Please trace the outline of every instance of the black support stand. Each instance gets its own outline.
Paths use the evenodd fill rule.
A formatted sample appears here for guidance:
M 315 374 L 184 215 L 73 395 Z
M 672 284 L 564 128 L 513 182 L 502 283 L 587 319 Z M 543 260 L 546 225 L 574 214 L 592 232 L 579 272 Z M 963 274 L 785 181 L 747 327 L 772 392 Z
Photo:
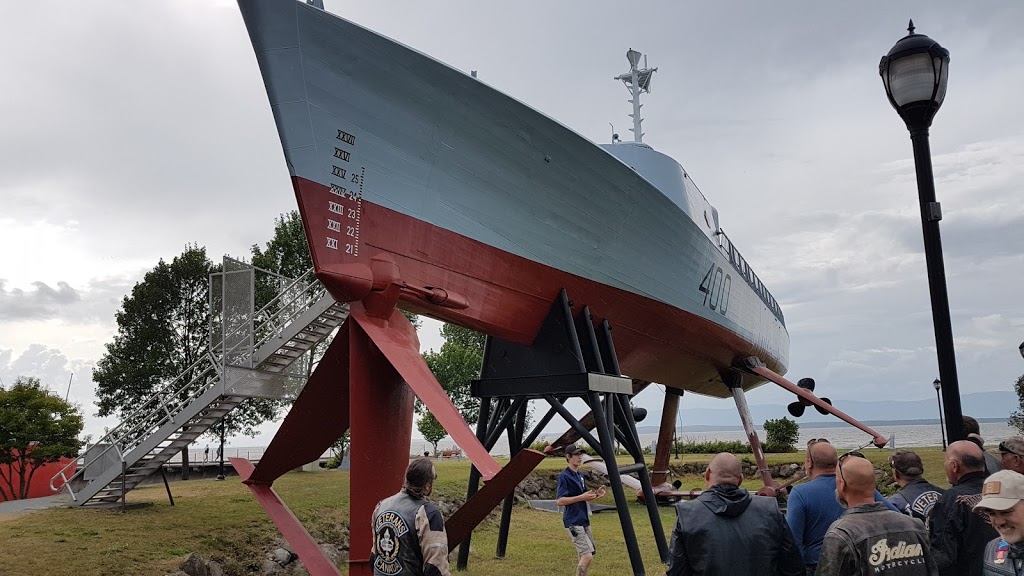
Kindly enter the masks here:
M 572 306 L 563 290 L 553 305 L 532 345 L 526 346 L 489 337 L 485 349 L 481 378 L 472 383 L 472 395 L 482 398 L 477 434 L 489 450 L 504 431 L 508 433 L 511 456 L 530 445 L 555 415 L 560 415 L 604 459 L 634 576 L 645 574 L 629 507 L 620 474 L 636 473 L 641 483 L 659 553 L 663 561 L 668 560 L 668 549 L 629 401 L 632 391 L 632 380 L 621 376 L 609 326 L 605 320 L 597 331 L 586 305 L 573 319 Z M 594 437 L 562 404 L 570 397 L 583 398 L 594 414 L 598 437 Z M 496 555 L 502 558 L 506 552 L 513 500 L 511 495 L 504 501 Z M 527 401 L 544 399 L 551 407 L 528 434 L 525 429 Z M 635 462 L 620 468 L 615 457 L 616 438 L 627 450 Z M 460 546 L 457 569 L 466 570 L 470 541 L 468 537 Z M 470 497 L 478 490 L 480 474 L 472 468 L 467 492 Z

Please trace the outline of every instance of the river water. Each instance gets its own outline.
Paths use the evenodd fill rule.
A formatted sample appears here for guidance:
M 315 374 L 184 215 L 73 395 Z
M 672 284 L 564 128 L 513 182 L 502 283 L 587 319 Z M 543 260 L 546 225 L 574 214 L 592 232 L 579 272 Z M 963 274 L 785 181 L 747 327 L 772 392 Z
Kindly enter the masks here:
M 941 428 L 937 424 L 901 424 L 888 426 L 882 425 L 872 427 L 885 437 L 894 436 L 895 448 L 929 446 L 942 446 Z M 811 438 L 826 438 L 839 449 L 851 449 L 865 446 L 872 440 L 867 434 L 850 426 L 816 428 L 810 426 L 801 427 L 798 446 L 802 446 Z M 727 441 L 734 440 L 747 442 L 743 430 L 718 430 L 683 432 L 681 439 L 688 442 L 701 442 L 717 440 Z M 1003 440 L 1020 433 L 1004 423 L 980 423 L 982 435 L 991 452 L 994 446 Z M 264 446 L 229 446 L 225 450 L 225 457 L 241 457 L 257 461 L 265 450 Z M 432 450 L 430 444 L 423 440 L 413 438 L 410 452 L 414 455 Z M 502 437 L 491 452 L 496 456 L 506 456 L 509 452 L 507 439 Z M 191 461 L 199 463 L 204 461 L 203 449 L 197 449 L 194 444 L 190 454 Z M 658 434 L 639 434 L 643 446 L 653 446 Z M 449 438 L 439 442 L 438 448 L 442 450 L 457 447 Z M 216 444 L 210 443 L 209 461 L 217 461 Z M 558 438 L 559 434 L 541 434 L 540 440 L 552 441 Z M 758 436 L 763 441 L 765 433 L 758 427 Z M 174 456 L 171 461 L 179 461 L 181 456 Z

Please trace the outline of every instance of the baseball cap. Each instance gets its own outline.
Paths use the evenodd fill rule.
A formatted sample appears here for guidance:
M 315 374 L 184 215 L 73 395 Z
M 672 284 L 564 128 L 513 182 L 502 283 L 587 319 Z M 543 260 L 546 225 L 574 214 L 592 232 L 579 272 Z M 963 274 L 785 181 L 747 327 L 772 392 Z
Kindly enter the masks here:
M 1011 470 L 1004 470 L 995 473 L 986 478 L 982 491 L 982 499 L 975 505 L 974 509 L 1008 510 L 1024 498 L 1024 475 Z
M 998 449 L 1000 453 L 1008 453 L 1020 456 L 1024 456 L 1024 437 L 1019 436 L 1015 436 L 1000 442 Z
M 567 457 L 572 456 L 576 454 L 580 454 L 585 452 L 584 448 L 574 445 L 566 449 L 565 454 Z
M 914 477 L 922 475 L 924 471 L 921 458 L 915 452 L 909 451 L 896 451 L 890 459 L 891 466 L 903 476 Z

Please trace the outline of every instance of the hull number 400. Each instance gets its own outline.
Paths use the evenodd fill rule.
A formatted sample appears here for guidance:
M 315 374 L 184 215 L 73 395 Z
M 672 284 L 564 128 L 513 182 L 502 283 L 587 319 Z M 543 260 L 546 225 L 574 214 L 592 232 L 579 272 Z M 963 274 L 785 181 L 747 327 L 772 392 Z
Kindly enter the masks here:
M 731 278 L 729 274 L 723 272 L 723 268 L 712 265 L 702 280 L 698 290 L 704 294 L 704 300 L 703 305 L 708 306 L 711 310 L 726 314 L 728 309 L 731 285 Z

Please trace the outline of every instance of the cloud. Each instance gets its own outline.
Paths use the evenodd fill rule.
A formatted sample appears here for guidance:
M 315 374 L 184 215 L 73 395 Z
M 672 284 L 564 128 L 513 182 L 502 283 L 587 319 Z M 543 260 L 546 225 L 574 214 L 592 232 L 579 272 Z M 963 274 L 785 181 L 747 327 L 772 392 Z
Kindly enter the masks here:
M 81 301 L 81 297 L 78 292 L 65 282 L 58 282 L 56 290 L 43 282 L 37 281 L 32 283 L 34 289 L 28 292 L 15 288 L 7 291 L 4 280 L 0 280 L 0 321 L 30 319 L 45 319 L 55 317 L 63 308 Z

